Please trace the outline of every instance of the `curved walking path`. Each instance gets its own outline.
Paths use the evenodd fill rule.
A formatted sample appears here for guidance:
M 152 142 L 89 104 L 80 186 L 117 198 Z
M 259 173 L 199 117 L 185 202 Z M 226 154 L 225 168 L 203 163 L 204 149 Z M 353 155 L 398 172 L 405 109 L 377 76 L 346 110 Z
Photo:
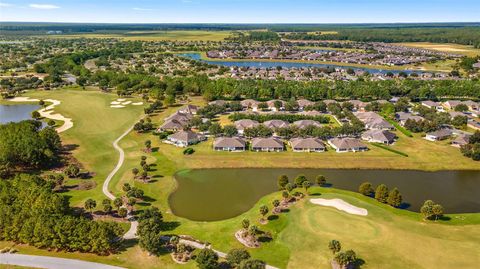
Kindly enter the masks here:
M 124 163 L 125 155 L 124 151 L 118 144 L 125 136 L 133 130 L 134 126 L 132 126 L 113 142 L 113 147 L 118 151 L 120 155 L 117 164 L 113 170 L 109 174 L 103 184 L 102 189 L 103 193 L 110 199 L 113 200 L 116 198 L 108 189 L 109 184 L 111 180 L 115 175 Z M 130 229 L 123 235 L 123 239 L 132 239 L 137 238 L 136 234 L 138 226 L 138 221 L 135 220 L 133 216 L 129 212 L 129 219 L 131 223 Z M 180 242 L 186 245 L 199 249 L 210 248 L 210 246 L 191 240 L 184 239 L 180 239 Z M 226 258 L 227 254 L 218 250 L 212 249 L 219 257 Z M 278 268 L 268 265 L 266 265 L 266 269 L 278 269 Z M 169 237 L 165 236 L 164 239 L 169 241 Z
M 124 151 L 118 144 L 121 140 L 133 130 L 134 126 L 132 126 L 113 142 L 113 146 L 119 153 L 119 160 L 114 168 L 109 174 L 105 180 L 102 187 L 102 191 L 109 199 L 114 200 L 116 197 L 108 189 L 109 184 L 111 180 L 115 175 L 124 163 L 125 155 Z M 130 229 L 123 235 L 123 239 L 132 239 L 136 238 L 136 234 L 138 223 L 129 212 L 128 218 L 131 223 Z
M 0 264 L 21 266 L 37 268 L 58 269 L 125 269 L 125 268 L 98 263 L 79 260 L 62 258 L 43 256 L 30 255 L 16 254 L 0 254 Z

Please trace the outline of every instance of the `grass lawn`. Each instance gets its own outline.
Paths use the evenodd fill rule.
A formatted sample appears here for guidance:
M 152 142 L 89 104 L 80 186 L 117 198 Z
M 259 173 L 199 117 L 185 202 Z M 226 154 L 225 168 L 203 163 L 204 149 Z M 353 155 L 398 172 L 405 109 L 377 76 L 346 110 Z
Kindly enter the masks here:
M 404 43 L 396 43 L 399 45 L 408 46 L 410 47 L 421 48 L 440 51 L 450 53 L 456 54 L 460 54 L 472 57 L 480 55 L 480 49 L 477 49 L 472 46 L 466 45 L 446 43 L 440 43 L 418 42 L 406 42 Z
M 136 31 L 121 33 L 106 33 L 84 34 L 71 34 L 52 36 L 48 36 L 51 38 L 115 38 L 132 41 L 136 40 L 143 41 L 221 41 L 230 36 L 231 32 L 229 31 L 210 31 L 196 30 L 186 31 L 179 30 L 177 31 Z
M 187 168 L 240 167 L 283 167 L 336 168 L 387 168 L 437 170 L 442 169 L 478 169 L 478 163 L 461 156 L 459 150 L 448 145 L 448 141 L 438 142 L 428 142 L 416 134 L 411 138 L 397 132 L 400 138 L 392 148 L 407 153 L 408 158 L 372 145 L 369 152 L 338 154 L 332 151 L 316 154 L 287 152 L 279 153 L 262 153 L 248 152 L 240 153 L 214 152 L 211 148 L 212 140 L 193 146 L 196 152 L 189 156 L 183 156 L 182 149 L 162 143 L 158 137 L 150 133 L 141 135 L 131 131 L 120 143 L 126 154 L 125 163 L 111 182 L 110 189 L 116 194 L 122 194 L 121 187 L 126 182 L 144 189 L 146 197 L 145 202 L 137 204 L 137 209 L 152 205 L 159 207 L 170 226 L 164 233 L 185 234 L 211 243 L 214 248 L 224 251 L 243 246 L 234 238 L 234 232 L 240 228 L 241 219 L 247 218 L 262 230 L 271 232 L 274 240 L 266 243 L 261 248 L 249 250 L 253 257 L 265 260 L 270 264 L 282 268 L 327 268 L 332 255 L 327 248 L 328 241 L 334 239 L 340 240 L 344 249 L 354 249 L 366 263 L 362 268 L 448 268 L 452 267 L 473 268 L 479 263 L 478 249 L 480 245 L 480 214 L 466 214 L 450 215 L 450 222 L 424 222 L 419 214 L 404 210 L 394 209 L 359 194 L 335 189 L 315 187 L 310 189 L 310 194 L 324 198 L 340 198 L 369 211 L 369 215 L 365 217 L 351 215 L 330 208 L 313 205 L 303 200 L 290 208 L 290 212 L 282 214 L 265 225 L 258 224 L 259 208 L 263 203 L 271 207 L 273 199 L 280 199 L 280 193 L 273 193 L 262 198 L 252 209 L 237 217 L 227 220 L 211 222 L 196 222 L 174 216 L 169 210 L 168 196 L 177 187 L 173 175 L 177 170 Z M 141 114 L 141 108 L 110 109 L 109 104 L 117 96 L 93 91 L 61 90 L 49 92 L 30 92 L 25 95 L 37 98 L 51 98 L 65 101 L 56 109 L 74 120 L 74 127 L 61 135 L 64 141 L 81 145 L 73 154 L 89 169 L 97 173 L 94 178 L 98 185 L 93 191 L 68 191 L 73 203 L 79 204 L 89 196 L 101 202 L 101 183 L 117 161 L 118 154 L 111 146 L 111 142 L 133 123 Z M 74 258 L 111 264 L 131 268 L 196 268 L 194 261 L 182 266 L 174 263 L 168 254 L 157 257 L 148 255 L 130 241 L 118 254 L 107 256 L 77 253 L 51 252 L 28 246 L 14 246 L 22 253 Z M 133 180 L 131 169 L 138 166 L 142 155 L 148 156 L 147 162 L 154 165 L 149 173 L 153 180 L 150 184 Z M 151 117 L 154 123 L 159 124 L 179 107 L 170 107 Z M 151 139 L 154 153 L 143 153 L 144 142 Z M 201 105 L 205 103 L 200 97 L 194 97 L 190 103 Z M 13 243 L 0 242 L 0 249 Z M 416 254 L 411 255 L 413 246 Z
M 73 191 L 68 193 L 71 195 L 71 204 L 75 206 L 82 206 L 84 201 L 89 198 L 93 198 L 99 200 L 104 198 L 101 190 L 101 186 L 105 178 L 113 168 L 118 159 L 118 153 L 113 148 L 112 143 L 117 137 L 135 123 L 143 112 L 142 106 L 136 106 L 128 105 L 124 108 L 118 109 L 110 108 L 110 102 L 115 100 L 119 97 L 113 94 L 102 93 L 96 90 L 82 90 L 78 88 L 71 88 L 67 89 L 46 91 L 31 91 L 26 93 L 25 96 L 40 99 L 55 99 L 61 101 L 61 104 L 55 107 L 55 111 L 73 119 L 74 126 L 61 134 L 63 144 L 79 145 L 73 152 L 75 158 L 84 166 L 84 170 L 94 172 L 92 180 L 96 183 L 96 187 L 87 191 Z M 68 180 L 67 185 L 77 184 L 85 180 Z M 131 101 L 138 101 L 138 98 L 132 98 Z

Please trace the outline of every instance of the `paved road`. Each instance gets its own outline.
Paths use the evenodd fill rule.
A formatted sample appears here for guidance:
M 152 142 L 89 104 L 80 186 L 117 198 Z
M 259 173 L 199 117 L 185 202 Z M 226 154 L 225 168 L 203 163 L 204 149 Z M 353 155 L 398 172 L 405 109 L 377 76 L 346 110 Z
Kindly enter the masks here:
M 13 265 L 23 266 L 30 267 L 38 268 L 57 269 L 125 269 L 122 267 L 113 266 L 97 263 L 78 260 L 61 258 L 42 256 L 29 255 L 17 254 L 0 254 L 0 264 Z
M 103 192 L 109 199 L 114 200 L 116 197 L 108 189 L 109 184 L 111 180 L 122 166 L 125 158 L 125 154 L 122 148 L 118 144 L 125 136 L 133 130 L 133 125 L 112 143 L 113 147 L 119 152 L 119 160 L 114 168 L 109 174 L 105 180 L 102 187 Z M 136 234 L 138 225 L 138 222 L 134 220 L 133 216 L 129 215 L 129 219 L 131 220 L 131 224 L 130 228 L 123 236 L 124 239 L 132 239 L 136 238 Z

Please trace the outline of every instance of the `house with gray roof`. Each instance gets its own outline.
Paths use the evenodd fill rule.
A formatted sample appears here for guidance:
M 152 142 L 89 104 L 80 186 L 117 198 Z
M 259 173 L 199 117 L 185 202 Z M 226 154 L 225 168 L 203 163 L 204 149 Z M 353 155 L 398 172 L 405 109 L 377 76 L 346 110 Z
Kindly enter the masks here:
M 374 112 L 355 112 L 354 115 L 361 121 L 365 124 L 365 128 L 367 129 L 386 130 L 394 130 L 394 126 L 387 121 L 382 117 L 376 113 Z
M 258 105 L 260 102 L 257 101 L 252 99 L 247 99 L 240 101 L 240 102 L 242 106 L 245 110 L 250 109 L 254 110 L 252 111 L 257 111 Z
M 451 143 L 452 146 L 460 148 L 461 146 L 466 145 L 470 142 L 469 141 L 471 135 L 463 134 L 461 134 L 457 136 Z
M 263 122 L 263 125 L 271 129 L 280 128 L 284 128 L 289 126 L 289 123 L 285 121 L 281 120 L 271 120 Z
M 312 120 L 299 120 L 292 123 L 293 125 L 298 127 L 299 129 L 303 129 L 309 126 L 321 127 L 321 124 L 319 122 Z
M 426 134 L 425 139 L 431 141 L 437 141 L 444 140 L 452 136 L 452 131 L 449 129 L 439 129 L 439 130 L 432 132 Z
M 260 124 L 258 123 L 260 122 L 249 119 L 240 119 L 242 120 L 235 121 L 234 124 L 237 129 L 238 133 L 243 135 L 245 129 L 250 128 L 256 127 Z
M 277 152 L 284 151 L 284 145 L 283 141 L 277 138 L 271 137 L 267 138 L 253 138 L 251 142 L 251 145 L 252 151 L 257 151 L 257 152 L 261 151 L 268 152 Z
M 352 152 L 360 152 L 367 151 L 368 147 L 358 139 L 354 138 L 345 137 L 343 138 L 335 138 L 328 140 L 328 144 L 333 148 L 335 149 L 337 153 Z
M 169 136 L 168 135 L 167 141 L 174 145 L 178 147 L 186 147 L 190 145 L 195 144 L 201 141 L 205 140 L 205 138 L 203 135 L 195 133 L 190 130 L 185 131 L 183 130 L 178 132 L 177 132 Z
M 210 102 L 207 104 L 212 105 L 223 106 L 227 104 L 227 101 L 223 100 L 215 100 Z
M 174 120 L 168 120 L 163 123 L 156 131 L 156 132 L 171 131 L 178 131 L 183 129 L 185 125 L 177 120 L 173 119 Z
M 232 152 L 245 151 L 246 149 L 246 142 L 243 138 L 237 137 L 217 137 L 214 141 L 213 145 L 213 149 L 217 151 L 228 151 Z
M 404 126 L 406 121 L 410 119 L 411 120 L 419 121 L 423 121 L 424 119 L 423 117 L 409 113 L 405 112 L 397 112 L 395 115 L 395 120 L 399 122 L 401 126 Z
M 198 106 L 193 105 L 189 104 L 185 106 L 178 110 L 178 112 L 185 114 L 187 114 L 196 115 L 198 110 Z
M 437 110 L 438 111 L 442 111 L 444 110 L 442 105 L 440 103 L 429 100 L 425 101 L 423 101 L 422 100 L 421 105 L 426 107 L 428 108 L 432 108 Z
M 324 152 L 326 149 L 324 143 L 318 138 L 292 138 L 289 142 L 290 146 L 291 146 L 293 151 L 296 152 Z
M 266 102 L 269 109 L 273 111 L 277 111 L 282 110 L 284 109 L 285 105 L 286 102 L 282 100 L 270 100 Z M 275 103 L 276 103 L 279 102 L 281 103 L 280 109 L 277 109 L 277 106 L 276 108 Z
M 310 106 L 315 104 L 315 103 L 309 100 L 305 99 L 299 99 L 298 101 L 297 99 L 297 103 L 300 111 L 303 111 L 305 107 Z
M 393 133 L 387 130 L 368 130 L 363 133 L 362 132 L 361 138 L 366 141 L 370 142 L 379 143 L 390 145 L 390 144 L 394 143 L 395 140 L 397 136 Z

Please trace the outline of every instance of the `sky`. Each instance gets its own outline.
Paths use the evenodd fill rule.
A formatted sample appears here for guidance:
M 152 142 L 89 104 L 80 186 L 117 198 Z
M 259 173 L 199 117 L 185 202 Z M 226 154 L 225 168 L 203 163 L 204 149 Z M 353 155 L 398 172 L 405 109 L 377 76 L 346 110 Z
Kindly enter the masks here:
M 0 21 L 60 22 L 90 22 L 113 23 L 383 23 L 406 22 L 480 22 L 480 0 L 306 0 L 76 0 L 0 0 Z

